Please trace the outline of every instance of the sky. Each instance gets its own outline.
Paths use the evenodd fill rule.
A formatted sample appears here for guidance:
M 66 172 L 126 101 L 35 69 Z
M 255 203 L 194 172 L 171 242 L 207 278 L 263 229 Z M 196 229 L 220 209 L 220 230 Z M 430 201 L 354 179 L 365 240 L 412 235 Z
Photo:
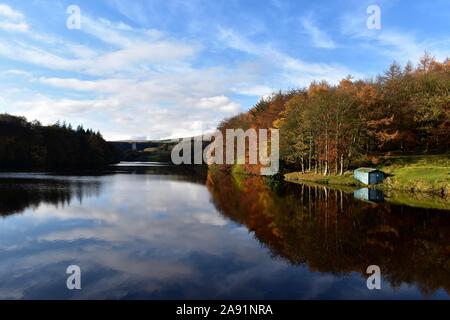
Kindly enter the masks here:
M 48 124 L 60 121 L 99 130 L 107 140 L 143 139 L 159 139 L 192 136 L 212 131 L 221 120 L 247 110 L 259 100 L 275 91 L 304 87 L 314 80 L 325 80 L 333 84 L 349 75 L 357 79 L 370 79 L 383 71 L 394 60 L 402 64 L 414 62 L 426 51 L 443 61 L 450 53 L 450 4 L 449 0 L 331 1 L 274 0 L 69 0 L 0 0 L 0 113 L 19 115 Z M 371 4 L 380 7 L 380 29 L 367 28 L 367 20 L 374 16 L 366 11 Z M 67 9 L 74 5 L 80 9 L 80 28 L 68 28 L 74 17 Z

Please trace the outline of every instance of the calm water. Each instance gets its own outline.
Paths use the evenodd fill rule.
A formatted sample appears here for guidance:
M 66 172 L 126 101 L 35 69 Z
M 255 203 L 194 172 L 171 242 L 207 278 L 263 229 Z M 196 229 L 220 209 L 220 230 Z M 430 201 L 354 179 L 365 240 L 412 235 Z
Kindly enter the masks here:
M 450 217 L 448 211 L 418 209 L 356 200 L 353 193 L 284 183 L 267 183 L 258 177 L 234 178 L 219 172 L 204 174 L 163 166 L 151 166 L 146 168 L 118 167 L 99 174 L 1 173 L 0 179 L 0 299 L 182 299 L 187 298 L 230 299 L 235 298 L 308 299 L 449 298 L 450 286 Z M 380 265 L 383 276 L 381 291 L 369 291 L 366 286 L 365 268 L 372 264 Z M 82 291 L 69 291 L 66 287 L 66 267 L 74 264 L 80 266 L 82 273 Z

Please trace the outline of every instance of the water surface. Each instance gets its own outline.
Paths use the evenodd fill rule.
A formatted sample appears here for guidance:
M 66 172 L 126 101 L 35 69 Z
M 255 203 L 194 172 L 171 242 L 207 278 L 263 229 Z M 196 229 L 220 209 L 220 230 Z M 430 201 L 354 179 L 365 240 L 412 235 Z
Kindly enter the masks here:
M 449 298 L 450 282 L 450 220 L 448 211 L 420 209 L 356 200 L 353 193 L 284 183 L 268 183 L 260 177 L 234 178 L 220 172 L 201 173 L 173 167 L 156 165 L 144 168 L 128 166 L 116 167 L 101 173 L 0 173 L 0 299 L 133 299 L 310 299 Z M 380 265 L 383 274 L 382 291 L 367 290 L 365 269 L 372 264 Z M 66 267 L 74 264 L 80 266 L 82 273 L 82 290 L 70 292 L 66 287 Z

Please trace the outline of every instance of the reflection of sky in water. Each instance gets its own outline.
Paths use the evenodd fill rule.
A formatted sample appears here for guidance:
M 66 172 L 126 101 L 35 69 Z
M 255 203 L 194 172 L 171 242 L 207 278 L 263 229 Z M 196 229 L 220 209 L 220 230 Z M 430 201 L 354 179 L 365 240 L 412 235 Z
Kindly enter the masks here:
M 326 298 L 421 298 L 420 292 L 414 287 L 400 287 L 394 291 L 386 284 L 381 292 L 367 291 L 364 277 L 355 273 L 343 276 L 310 272 L 307 267 L 296 267 L 278 259 L 273 259 L 247 229 L 223 218 L 210 202 L 210 196 L 205 186 L 162 176 L 117 174 L 99 177 L 91 177 L 87 180 L 101 182 L 101 192 L 96 195 L 83 198 L 82 203 L 73 199 L 69 205 L 42 203 L 34 209 L 29 208 L 22 213 L 0 219 L 0 298 L 181 298 L 291 298 L 295 299 Z M 82 269 L 82 291 L 70 291 L 66 289 L 66 266 L 77 263 Z M 438 291 L 433 297 L 446 297 L 445 293 Z

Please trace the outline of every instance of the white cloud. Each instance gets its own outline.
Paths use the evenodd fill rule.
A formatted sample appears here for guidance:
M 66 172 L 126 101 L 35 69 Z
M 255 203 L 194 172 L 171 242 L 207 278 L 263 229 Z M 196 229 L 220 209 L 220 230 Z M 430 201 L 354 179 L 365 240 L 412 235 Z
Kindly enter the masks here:
M 91 113 L 97 111 L 103 112 L 106 108 L 111 111 L 120 107 L 118 100 L 114 98 L 100 99 L 101 98 L 91 100 L 87 99 L 80 100 L 76 99 L 52 99 L 43 95 L 36 95 L 33 101 L 20 101 L 13 105 L 18 110 L 20 110 L 31 119 L 34 119 L 33 115 L 36 115 L 38 119 L 45 118 L 46 122 L 53 123 L 59 120 L 63 120 L 73 115 L 78 115 L 85 113 Z
M 86 46 L 80 44 L 72 43 L 62 43 L 63 46 L 63 50 L 70 52 L 76 59 L 86 60 L 93 59 L 98 55 L 98 51 L 92 49 Z
M 155 41 L 160 40 L 163 36 L 162 32 L 152 29 L 136 29 L 121 22 L 115 23 L 103 18 L 98 19 L 94 19 L 86 15 L 82 15 L 82 26 L 81 31 L 90 35 L 106 43 L 115 45 L 122 48 L 132 46 L 138 43 Z
M 31 78 L 32 76 L 33 75 L 29 72 L 23 70 L 9 69 L 10 70 L 2 71 L 1 74 L 3 75 L 19 77 Z
M 325 80 L 332 84 L 336 84 L 346 76 L 351 75 L 357 78 L 362 78 L 362 75 L 344 66 L 335 64 L 313 63 L 306 63 L 300 60 L 289 57 L 283 57 L 284 71 L 284 77 L 292 84 L 296 86 L 304 87 L 308 86 L 311 82 Z
M 325 80 L 333 84 L 337 83 L 343 78 L 350 74 L 356 77 L 360 77 L 360 74 L 344 66 L 336 64 L 320 63 L 315 63 L 307 62 L 291 56 L 264 44 L 259 44 L 253 43 L 237 34 L 231 30 L 221 30 L 221 37 L 222 41 L 231 48 L 242 51 L 255 56 L 262 60 L 260 63 L 273 69 L 271 73 L 276 73 L 277 77 L 277 88 L 286 88 L 298 86 L 306 86 L 314 80 Z M 243 94 L 248 93 L 248 87 L 242 90 Z
M 324 78 L 332 82 L 348 74 L 348 70 L 340 66 L 307 63 L 293 58 L 266 45 L 255 44 L 227 29 L 221 29 L 220 42 L 236 50 L 247 52 L 254 57 L 253 62 L 225 68 L 221 66 L 206 68 L 193 67 L 189 61 L 198 55 L 199 47 L 167 39 L 162 33 L 152 30 L 134 29 L 124 24 L 88 18 L 84 31 L 88 34 L 109 43 L 113 48 L 97 50 L 84 46 L 57 40 L 58 54 L 48 41 L 43 41 L 44 47 L 17 40 L 13 42 L 0 41 L 0 55 L 50 69 L 73 72 L 73 76 L 65 78 L 52 76 L 34 77 L 32 82 L 58 89 L 57 97 L 35 92 L 13 101 L 8 105 L 17 114 L 22 114 L 31 119 L 38 119 L 45 123 L 51 123 L 61 120 L 98 129 L 109 139 L 120 140 L 139 135 L 155 139 L 197 135 L 212 131 L 222 119 L 238 113 L 241 109 L 240 104 L 229 97 L 234 94 L 266 96 L 272 92 L 272 87 L 287 87 L 307 84 L 311 80 Z M 33 39 L 40 39 L 39 35 L 33 34 Z M 277 79 L 270 78 L 277 73 Z M 272 68 L 267 71 L 267 64 Z
M 403 31 L 390 28 L 383 28 L 380 30 L 369 30 L 366 25 L 366 21 L 365 16 L 354 14 L 342 15 L 341 28 L 341 33 L 348 37 L 352 40 L 352 44 L 353 50 L 360 49 L 368 50 L 386 57 L 390 59 L 404 64 L 410 61 L 415 62 L 427 51 L 431 53 L 439 60 L 444 60 L 450 51 L 450 37 L 431 40 L 432 39 L 419 40 L 412 30 Z
M 220 46 L 247 53 L 248 59 L 235 64 L 226 62 L 208 67 L 199 67 L 201 56 L 208 47 L 196 42 L 176 39 L 158 30 L 135 28 L 122 22 L 115 22 L 101 18 L 96 19 L 83 15 L 82 30 L 75 30 L 92 41 L 76 43 L 33 30 L 14 38 L 0 40 L 0 56 L 23 63 L 25 69 L 28 64 L 38 69 L 29 68 L 37 75 L 29 74 L 25 79 L 31 82 L 29 87 L 19 88 L 12 94 L 11 88 L 0 87 L 0 94 L 5 100 L 5 111 L 26 116 L 31 120 L 38 119 L 45 123 L 53 123 L 59 120 L 100 130 L 108 140 L 122 140 L 134 136 L 145 136 L 151 139 L 198 135 L 213 130 L 222 119 L 238 113 L 242 106 L 234 97 L 238 95 L 267 96 L 276 88 L 289 88 L 308 85 L 310 81 L 324 79 L 334 83 L 349 74 L 358 75 L 341 65 L 307 62 L 284 53 L 265 43 L 253 42 L 230 29 L 220 28 L 218 40 Z M 24 15 L 16 17 L 17 21 L 25 21 Z M 12 72 L 10 76 L 20 76 Z
M 113 73 L 117 71 L 128 71 L 134 67 L 139 67 L 142 65 L 154 63 L 168 63 L 186 59 L 184 58 L 192 57 L 195 52 L 194 48 L 189 46 L 163 41 L 162 42 L 152 43 L 139 43 L 131 45 L 123 49 L 108 53 L 105 54 L 93 60 L 85 61 L 83 63 L 86 67 L 87 72 L 95 74 L 104 74 Z
M 384 31 L 375 37 L 375 40 L 379 43 L 380 50 L 384 55 L 389 56 L 394 60 L 396 60 L 405 63 L 409 60 L 412 61 L 418 61 L 421 56 L 427 51 L 431 53 L 439 60 L 443 60 L 448 56 L 448 52 L 450 52 L 450 38 L 444 39 L 441 41 L 434 42 L 428 41 L 419 41 L 411 34 L 392 31 Z
M 26 23 L 24 15 L 20 12 L 13 9 L 9 6 L 4 4 L 0 4 L 0 29 L 10 32 L 26 32 L 30 29 L 27 23 Z
M 9 6 L 5 4 L 0 4 L 0 16 L 13 20 L 17 21 L 19 20 L 23 20 L 24 18 L 23 14 L 13 9 Z
M 0 41 L 0 55 L 13 60 L 24 62 L 44 67 L 55 70 L 74 71 L 94 75 L 110 75 L 119 72 L 132 72 L 138 70 L 142 70 L 142 65 L 155 64 L 168 65 L 173 63 L 177 63 L 185 59 L 193 56 L 196 51 L 194 47 L 186 45 L 174 43 L 167 41 L 161 41 L 154 43 L 137 43 L 125 48 L 94 56 L 94 51 L 81 47 L 75 47 L 75 53 L 78 58 L 70 58 L 58 55 L 33 45 L 20 41 Z
M 28 31 L 29 27 L 27 24 L 22 22 L 20 23 L 7 22 L 1 21 L 0 24 L 0 29 L 7 31 L 25 32 Z
M 78 91 L 89 91 L 103 93 L 107 93 L 118 92 L 122 89 L 130 87 L 137 85 L 136 81 L 125 79 L 109 79 L 93 81 L 82 80 L 74 78 L 50 78 L 42 77 L 36 80 L 44 84 L 50 85 L 56 87 L 70 89 Z
M 236 103 L 231 101 L 228 97 L 222 95 L 220 96 L 202 98 L 198 101 L 196 101 L 193 105 L 198 108 L 215 111 L 231 112 L 235 113 L 239 111 L 240 106 Z
M 223 118 L 237 113 L 240 109 L 240 105 L 221 93 L 224 85 L 214 77 L 217 70 L 197 70 L 188 68 L 173 74 L 147 74 L 146 79 L 126 78 L 110 78 L 94 80 L 82 80 L 75 78 L 48 78 L 44 77 L 34 78 L 36 82 L 64 90 L 76 91 L 98 97 L 91 99 L 64 99 L 50 98 L 40 94 L 33 96 L 28 94 L 26 99 L 22 101 L 16 101 L 10 106 L 18 114 L 22 114 L 31 119 L 37 118 L 46 123 L 52 123 L 65 120 L 74 124 L 81 123 L 88 127 L 100 128 L 107 139 L 118 140 L 128 139 L 131 135 L 140 135 L 155 139 L 197 135 L 214 130 L 216 126 Z M 98 122 L 91 120 L 95 118 Z
M 310 36 L 314 46 L 318 48 L 332 49 L 336 48 L 336 44 L 334 42 L 325 32 L 321 30 L 316 26 L 311 18 L 312 17 L 305 17 L 300 20 L 304 29 Z
M 94 48 L 78 43 L 70 42 L 56 38 L 51 35 L 29 30 L 23 14 L 5 5 L 0 5 L 0 29 L 11 31 L 27 31 L 25 38 L 13 38 L 0 40 L 0 55 L 12 60 L 29 63 L 50 69 L 84 73 L 100 76 L 112 75 L 121 72 L 134 73 L 153 66 L 158 67 L 177 64 L 193 57 L 199 50 L 198 46 L 179 42 L 172 39 L 164 38 L 162 33 L 153 29 L 135 29 L 121 22 L 112 22 L 104 18 L 94 19 L 86 15 L 82 15 L 82 27 L 80 31 L 86 34 L 112 46 L 107 47 L 101 46 Z
M 232 90 L 236 92 L 237 93 L 244 95 L 262 97 L 267 97 L 271 95 L 272 93 L 276 91 L 276 89 L 268 86 L 262 85 L 250 85 L 246 87 L 245 86 L 240 88 L 233 88 Z
M 26 43 L 21 41 L 4 41 L 0 40 L 0 55 L 9 59 L 36 65 L 52 69 L 67 70 L 75 70 L 81 61 L 75 61 L 58 56 L 38 47 Z

